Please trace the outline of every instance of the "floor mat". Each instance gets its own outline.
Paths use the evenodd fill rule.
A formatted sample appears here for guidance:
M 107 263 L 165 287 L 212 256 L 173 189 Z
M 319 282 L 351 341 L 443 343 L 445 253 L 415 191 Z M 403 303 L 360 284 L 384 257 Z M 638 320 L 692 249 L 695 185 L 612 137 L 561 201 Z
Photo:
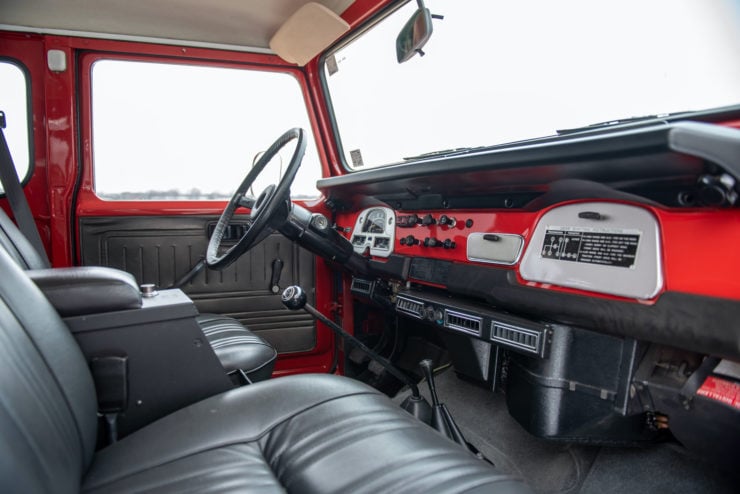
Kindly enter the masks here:
M 508 413 L 503 396 L 458 378 L 452 370 L 439 374 L 435 379 L 440 400 L 447 406 L 468 441 L 501 470 L 525 480 L 536 492 L 551 494 L 576 493 L 598 450 L 593 448 L 555 443 L 536 438 L 525 431 Z M 423 382 L 419 389 L 429 399 L 428 387 Z M 400 403 L 409 393 L 402 393 L 393 400 Z
M 537 492 L 544 494 L 613 494 L 629 492 L 654 493 L 677 492 L 717 493 L 736 492 L 733 488 L 737 484 L 724 473 L 711 466 L 688 456 L 676 445 L 661 444 L 645 449 L 625 448 L 607 448 L 559 443 L 536 438 L 523 429 L 508 413 L 504 396 L 457 377 L 452 369 L 435 376 L 439 398 L 448 407 L 467 440 L 496 465 L 502 471 L 521 478 Z M 399 404 L 409 394 L 407 390 L 394 397 Z M 428 385 L 421 383 L 420 390 L 429 399 Z
M 669 444 L 661 444 L 645 450 L 638 449 L 604 448 L 600 451 L 592 468 L 583 483 L 581 493 L 586 494 L 620 494 L 625 492 L 658 493 L 678 492 L 693 493 L 729 494 L 737 492 L 737 479 L 731 479 L 726 473 L 696 459 L 692 459 L 684 453 L 677 450 L 677 446 Z

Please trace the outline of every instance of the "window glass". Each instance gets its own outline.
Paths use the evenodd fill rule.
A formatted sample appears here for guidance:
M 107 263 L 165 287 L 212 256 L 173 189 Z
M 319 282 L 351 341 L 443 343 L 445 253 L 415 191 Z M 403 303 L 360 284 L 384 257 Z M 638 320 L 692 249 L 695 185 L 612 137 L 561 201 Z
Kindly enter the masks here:
M 14 63 L 0 60 L 0 108 L 6 115 L 6 127 L 3 131 L 20 180 L 24 181 L 29 171 L 30 166 L 30 143 L 28 107 L 28 86 L 24 72 Z M 0 185 L 0 193 L 4 190 Z
M 298 81 L 291 75 L 284 73 L 202 66 L 111 60 L 101 60 L 94 63 L 92 70 L 92 104 L 94 187 L 98 197 L 110 200 L 219 200 L 229 198 L 248 172 L 255 158 L 291 127 L 300 127 L 307 131 L 307 152 L 292 188 L 293 199 L 317 197 L 316 181 L 321 175 L 321 167 L 302 92 Z M 282 169 L 288 165 L 293 146 L 289 145 L 270 164 L 253 188 L 257 196 L 265 186 L 278 181 Z
M 396 60 L 396 36 L 418 6 L 413 0 L 385 18 L 355 40 L 342 46 L 325 58 L 324 73 L 346 164 L 353 168 L 379 166 L 445 150 L 462 152 L 465 148 L 494 145 L 556 134 L 560 130 L 637 117 L 715 108 L 740 104 L 740 2 L 734 0 L 624 0 L 608 2 L 588 0 L 426 0 L 430 13 L 444 16 L 444 20 L 433 19 L 433 32 L 422 52 L 401 65 Z

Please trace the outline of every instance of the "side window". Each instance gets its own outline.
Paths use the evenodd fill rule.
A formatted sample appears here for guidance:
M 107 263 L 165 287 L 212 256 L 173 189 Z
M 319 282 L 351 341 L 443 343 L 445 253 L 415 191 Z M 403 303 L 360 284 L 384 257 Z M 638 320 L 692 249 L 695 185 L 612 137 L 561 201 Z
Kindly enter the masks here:
M 7 126 L 3 131 L 21 183 L 26 179 L 30 169 L 30 131 L 28 110 L 29 92 L 28 83 L 24 71 L 17 65 L 8 61 L 0 60 L 0 109 L 6 114 Z M 4 192 L 1 185 L 0 192 Z
M 248 172 L 255 158 L 290 127 L 301 127 L 307 131 L 307 150 L 301 167 L 292 187 L 292 198 L 311 198 L 320 195 L 314 185 L 321 174 L 321 167 L 302 92 L 297 80 L 288 73 L 213 67 L 100 59 L 91 66 L 94 186 L 97 196 L 107 200 L 213 200 L 229 198 Z M 288 156 L 281 159 L 264 184 L 254 184 L 254 191 L 257 195 L 266 184 L 277 182 L 282 168 L 288 164 Z

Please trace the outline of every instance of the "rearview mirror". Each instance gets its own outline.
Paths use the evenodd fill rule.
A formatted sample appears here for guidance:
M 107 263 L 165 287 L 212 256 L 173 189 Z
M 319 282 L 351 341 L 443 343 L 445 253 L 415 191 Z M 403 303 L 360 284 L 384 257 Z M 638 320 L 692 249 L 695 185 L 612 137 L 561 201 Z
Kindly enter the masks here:
M 396 50 L 398 63 L 404 63 L 418 53 L 422 56 L 424 55 L 422 49 L 431 36 L 433 30 L 432 21 L 432 15 L 429 9 L 425 8 L 422 1 L 419 0 L 419 7 L 409 20 L 401 30 L 396 40 Z

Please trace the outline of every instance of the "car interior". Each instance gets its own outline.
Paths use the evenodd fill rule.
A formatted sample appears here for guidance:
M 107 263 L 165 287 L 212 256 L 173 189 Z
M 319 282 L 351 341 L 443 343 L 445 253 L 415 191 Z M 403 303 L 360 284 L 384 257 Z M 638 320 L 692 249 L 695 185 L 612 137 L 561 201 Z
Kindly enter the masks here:
M 359 493 L 363 492 L 510 493 L 737 492 L 740 449 L 740 69 L 740 8 L 730 0 L 594 6 L 588 2 L 451 2 L 443 0 L 215 0 L 211 1 L 5 0 L 0 6 L 0 490 L 7 493 L 224 492 Z M 624 37 L 593 34 L 612 27 Z

